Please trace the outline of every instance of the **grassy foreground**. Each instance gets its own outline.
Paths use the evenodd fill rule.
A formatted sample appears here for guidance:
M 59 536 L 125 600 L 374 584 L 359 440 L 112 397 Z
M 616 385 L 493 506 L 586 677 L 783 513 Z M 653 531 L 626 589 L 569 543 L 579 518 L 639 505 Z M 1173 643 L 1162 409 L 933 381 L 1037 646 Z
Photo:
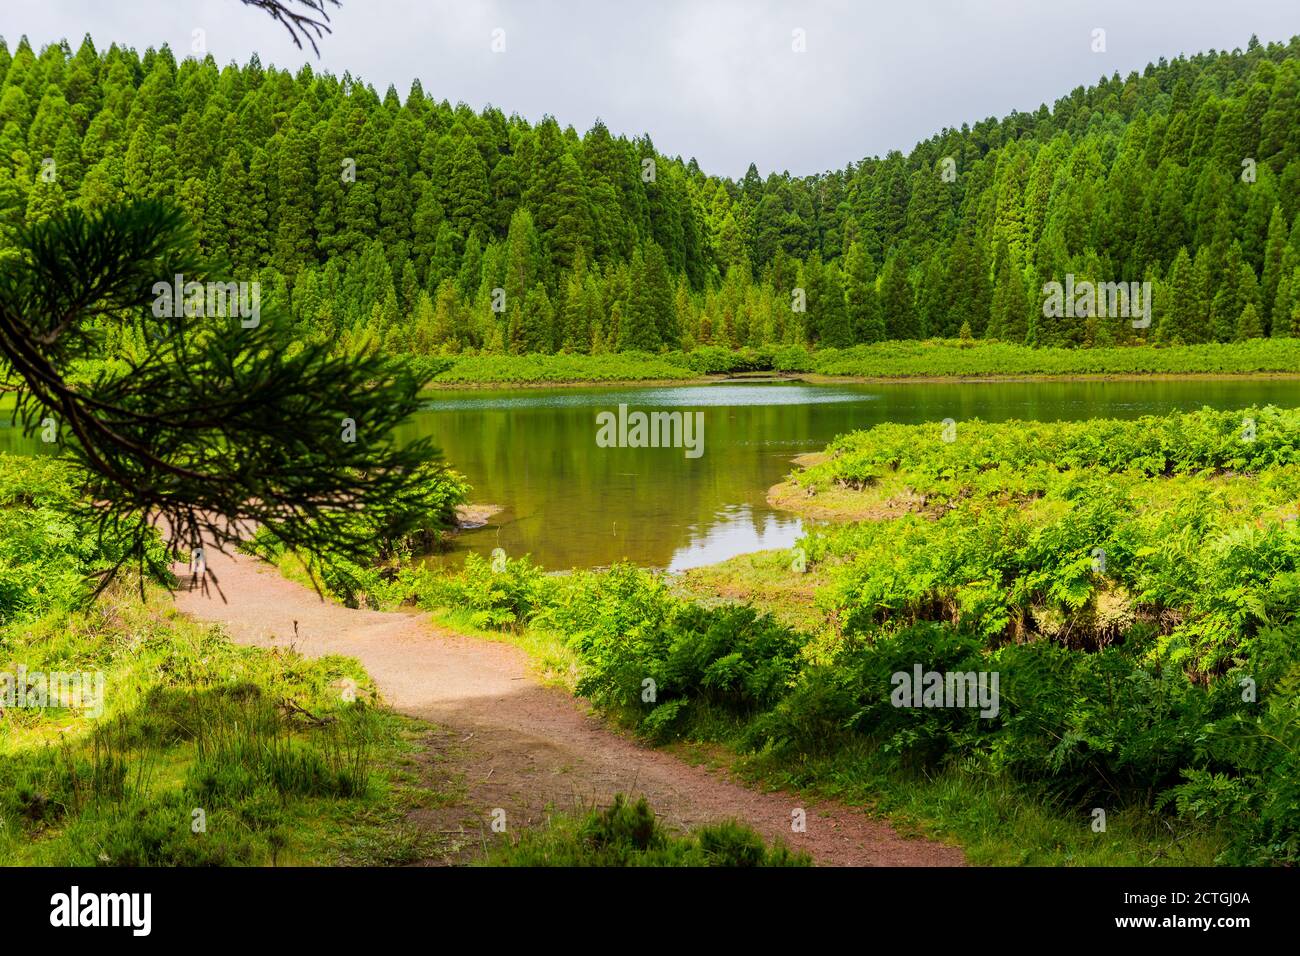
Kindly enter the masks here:
M 644 802 L 594 809 L 585 816 L 557 815 L 545 830 L 497 838 L 487 845 L 418 823 L 418 811 L 447 809 L 467 819 L 482 815 L 462 795 L 453 756 L 431 742 L 435 727 L 387 710 L 359 662 L 335 655 L 311 660 L 291 651 L 234 645 L 218 628 L 184 619 L 157 582 L 139 590 L 123 581 L 91 603 L 87 573 L 115 552 L 114 540 L 98 541 L 67 509 L 74 496 L 68 471 L 57 461 L 0 455 L 0 861 L 7 865 L 72 866 L 400 865 L 479 858 L 488 865 L 675 866 L 807 866 L 806 858 L 772 846 L 739 823 L 722 823 L 687 834 L 667 833 Z M 376 568 L 334 561 L 319 570 L 338 597 L 364 605 L 398 584 Z M 434 503 L 460 494 L 456 476 L 443 475 L 428 485 Z M 282 570 L 306 581 L 306 570 L 290 555 L 277 555 Z M 391 554 L 379 547 L 373 557 L 401 564 L 402 548 Z M 572 656 L 562 652 L 551 662 L 567 673 Z M 537 641 L 531 650 L 547 661 L 547 642 Z
M 113 593 L 88 610 L 53 613 L 4 631 L 0 665 L 6 672 L 99 671 L 105 675 L 102 714 L 55 706 L 8 709 L 0 722 L 0 858 L 17 865 L 123 866 L 403 864 L 434 856 L 441 850 L 424 831 L 406 823 L 407 814 L 442 798 L 422 780 L 426 773 L 415 757 L 430 728 L 377 706 L 368 677 L 354 660 L 333 657 L 309 661 L 293 653 L 234 646 L 215 628 L 193 624 L 176 615 L 157 591 L 146 605 L 133 593 Z
M 89 604 L 90 572 L 115 558 L 121 545 L 110 537 L 101 542 L 68 511 L 75 494 L 69 472 L 56 460 L 0 455 L 0 861 L 26 865 L 119 866 L 148 865 L 385 864 L 412 862 L 435 854 L 439 848 L 405 820 L 411 811 L 444 798 L 426 785 L 427 766 L 415 758 L 431 728 L 380 707 L 368 677 L 354 660 L 335 657 L 309 660 L 291 652 L 235 646 L 217 629 L 178 617 L 162 588 L 147 583 L 145 600 L 125 581 Z M 81 684 L 51 683 L 51 675 L 75 675 Z
M 782 843 L 769 847 L 753 829 L 735 821 L 703 826 L 685 835 L 666 832 L 643 798 L 632 804 L 619 794 L 612 805 L 581 817 L 569 816 L 556 818 L 548 828 L 523 832 L 518 840 L 500 842 L 490 849 L 483 863 L 500 866 L 577 867 L 792 867 L 811 866 L 811 860 L 806 854 L 792 853 Z

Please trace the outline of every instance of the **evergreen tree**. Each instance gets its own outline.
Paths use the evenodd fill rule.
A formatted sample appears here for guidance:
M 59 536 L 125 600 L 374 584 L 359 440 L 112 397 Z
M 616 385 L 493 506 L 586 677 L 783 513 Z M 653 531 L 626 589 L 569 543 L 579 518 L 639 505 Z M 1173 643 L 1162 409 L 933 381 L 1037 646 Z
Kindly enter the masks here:
M 916 295 L 916 304 L 919 326 L 925 336 L 941 336 L 951 331 L 950 313 L 951 305 L 946 284 L 947 271 L 940 252 L 936 250 L 927 259 L 920 273 L 920 279 Z
M 853 335 L 845 300 L 844 284 L 838 266 L 833 263 L 826 268 L 823 278 L 823 297 L 820 332 L 820 344 L 829 348 L 844 348 L 853 344 Z
M 538 285 L 531 288 L 527 294 L 522 310 L 515 312 L 512 317 L 510 347 L 514 354 L 554 352 L 555 326 L 554 311 L 544 286 Z
M 439 226 L 433 253 L 428 264 L 426 286 L 431 292 L 436 290 L 444 280 L 458 275 L 459 265 L 456 248 L 457 242 L 457 234 L 451 220 L 443 220 Z
M 487 167 L 473 137 L 465 133 L 459 137 L 449 165 L 444 193 L 447 198 L 446 209 L 447 218 L 455 229 L 458 236 L 465 238 L 477 227 L 485 227 L 487 223 L 487 212 L 489 208 L 489 192 Z
M 823 302 L 826 294 L 824 279 L 824 266 L 819 252 L 814 251 L 803 264 L 798 281 L 798 288 L 802 294 L 804 311 L 798 315 L 801 325 L 801 341 L 811 345 L 817 342 L 821 333 Z
M 518 327 L 518 311 L 523 307 L 528 291 L 536 285 L 542 284 L 542 257 L 539 239 L 530 213 L 525 209 L 519 209 L 512 218 L 506 243 L 503 278 L 501 288 L 504 294 L 504 306 L 506 315 L 515 317 L 507 320 L 511 328 Z M 516 340 L 512 333 L 510 340 L 512 345 Z
M 916 318 L 913 300 L 913 290 L 908 278 L 906 261 L 899 255 L 887 261 L 881 275 L 880 284 L 880 294 L 888 336 L 892 339 L 910 339 L 919 338 L 920 332 Z
M 1235 341 L 1242 341 L 1253 338 L 1263 337 L 1263 328 L 1254 303 L 1247 303 L 1244 308 L 1238 320 L 1235 337 Z
M 1270 217 L 1265 247 L 1261 290 L 1265 306 L 1262 313 L 1263 322 L 1268 323 L 1272 316 L 1272 305 L 1276 298 L 1278 285 L 1283 271 L 1283 263 L 1287 242 L 1287 234 L 1280 207 L 1275 205 Z
M 1176 255 L 1167 279 L 1166 312 L 1160 319 L 1159 330 L 1159 340 L 1172 344 L 1186 344 L 1195 338 L 1193 326 L 1201 301 L 1195 282 L 1193 263 L 1185 248 L 1181 248 Z
M 1015 344 L 1023 344 L 1027 337 L 1030 305 L 1021 270 L 1015 262 L 1009 246 L 1004 242 L 999 245 L 995 255 L 996 271 L 994 279 L 990 321 L 987 333 L 988 337 Z
M 1233 340 L 1243 306 L 1241 282 L 1243 269 L 1248 272 L 1253 280 L 1254 275 L 1249 266 L 1241 261 L 1240 248 L 1235 244 L 1225 265 L 1223 278 L 1214 294 L 1211 305 L 1213 335 L 1214 341 L 1225 342 Z
M 294 276 L 303 265 L 317 260 L 313 232 L 313 219 L 316 143 L 310 131 L 296 124 L 309 122 L 309 112 L 304 108 L 296 109 L 277 158 L 277 177 L 279 189 L 276 236 L 273 247 L 272 263 L 287 275 Z
M 572 268 L 576 258 L 590 253 L 593 243 L 592 238 L 593 230 L 592 217 L 577 161 L 567 151 L 560 159 L 555 191 L 544 197 L 539 215 L 541 223 L 545 224 L 543 231 L 544 243 L 549 252 L 553 274 Z
M 850 246 L 845 258 L 844 275 L 847 314 L 853 342 L 868 343 L 884 340 L 886 330 L 876 287 L 876 275 L 875 264 L 860 242 L 854 242 Z
M 649 242 L 644 253 L 633 259 L 629 307 L 620 326 L 619 349 L 638 349 L 648 351 L 677 347 L 680 334 L 676 328 L 673 293 L 663 252 L 656 243 Z

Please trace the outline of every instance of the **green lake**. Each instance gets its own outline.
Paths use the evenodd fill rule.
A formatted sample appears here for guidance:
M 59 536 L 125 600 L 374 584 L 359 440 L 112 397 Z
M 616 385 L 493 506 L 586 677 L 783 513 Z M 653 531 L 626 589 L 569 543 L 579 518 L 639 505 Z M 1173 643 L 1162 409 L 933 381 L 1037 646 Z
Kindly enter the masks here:
M 1124 418 L 1207 406 L 1224 409 L 1259 404 L 1300 405 L 1300 380 L 1239 378 L 967 383 L 811 384 L 796 382 L 727 382 L 684 386 L 441 390 L 427 394 L 427 405 L 403 431 L 403 437 L 429 436 L 473 485 L 472 501 L 502 508 L 484 527 L 460 533 L 451 552 L 430 560 L 459 566 L 467 549 L 486 555 L 499 546 L 511 557 L 527 554 L 548 570 L 604 566 L 625 559 L 647 566 L 677 570 L 712 563 L 746 552 L 792 546 L 802 532 L 801 520 L 766 506 L 766 490 L 790 472 L 792 457 L 821 449 L 838 434 L 884 422 L 923 423 L 966 420 Z M 620 403 L 632 411 L 701 413 L 703 425 L 701 455 L 690 458 L 683 447 L 600 447 L 598 414 L 617 413 Z M 22 435 L 0 420 L 0 452 L 40 453 L 40 439 Z
M 512 557 L 528 554 L 546 569 L 604 566 L 625 559 L 650 567 L 680 569 L 712 563 L 749 551 L 791 546 L 801 534 L 800 520 L 766 506 L 766 490 L 790 472 L 793 456 L 821 449 L 838 434 L 884 422 L 918 423 L 943 421 L 1028 419 L 1053 420 L 1135 416 L 1208 406 L 1223 409 L 1266 403 L 1300 405 L 1300 381 L 1245 379 L 1189 380 L 881 384 L 721 383 L 687 386 L 438 391 L 429 395 L 426 409 L 406 428 L 409 435 L 429 436 L 474 486 L 472 501 L 502 508 L 485 527 L 460 534 L 453 551 L 435 560 L 459 564 L 466 549 L 486 554 L 499 547 Z M 620 403 L 631 411 L 702 413 L 702 454 L 690 458 L 683 447 L 599 447 L 599 413 L 617 413 Z

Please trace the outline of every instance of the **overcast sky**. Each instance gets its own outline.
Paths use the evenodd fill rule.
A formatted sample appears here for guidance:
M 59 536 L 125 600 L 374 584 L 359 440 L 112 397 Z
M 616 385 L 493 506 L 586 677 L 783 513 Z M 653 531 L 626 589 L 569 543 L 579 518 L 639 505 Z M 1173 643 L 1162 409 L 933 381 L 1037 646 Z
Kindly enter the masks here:
M 75 48 L 87 31 L 101 48 L 114 40 L 140 49 L 168 42 L 178 56 L 189 53 L 195 28 L 205 30 L 207 49 L 223 64 L 258 52 L 264 64 L 350 72 L 383 92 L 391 82 L 404 97 L 414 76 L 434 96 L 480 108 L 488 103 L 535 120 L 548 113 L 583 132 L 600 116 L 615 133 L 649 133 L 661 152 L 696 158 L 707 172 L 740 177 L 752 160 L 761 170 L 811 174 L 914 143 L 943 128 L 1038 105 L 1117 70 L 1123 75 L 1159 57 L 1244 46 L 1253 32 L 1266 42 L 1300 34 L 1300 0 L 806 0 L 345 0 L 332 15 L 334 32 L 322 40 L 320 59 L 295 49 L 282 27 L 236 0 L 0 0 L 0 34 L 12 45 L 25 33 L 36 48 L 65 37 Z M 1105 52 L 1094 52 L 1094 29 L 1104 29 Z M 504 31 L 504 53 L 491 49 L 496 30 Z M 794 51 L 801 30 L 806 52 Z

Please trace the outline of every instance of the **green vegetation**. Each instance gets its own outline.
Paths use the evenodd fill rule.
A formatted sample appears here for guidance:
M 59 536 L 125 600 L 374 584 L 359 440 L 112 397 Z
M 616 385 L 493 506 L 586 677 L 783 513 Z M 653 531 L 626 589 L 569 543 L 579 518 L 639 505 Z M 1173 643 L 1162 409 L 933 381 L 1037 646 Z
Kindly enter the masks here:
M 307 660 L 291 652 L 236 647 L 215 629 L 179 619 L 159 591 L 150 585 L 145 603 L 123 582 L 88 606 L 86 571 L 100 565 L 105 555 L 94 553 L 95 538 L 57 506 L 74 495 L 64 467 L 54 461 L 0 457 L 0 670 L 16 696 L 19 682 L 35 690 L 53 672 L 103 674 L 101 706 L 80 707 L 66 697 L 0 709 L 0 859 L 19 864 L 94 866 L 246 865 L 331 863 L 398 864 L 428 858 L 436 849 L 429 836 L 405 823 L 407 812 L 438 798 L 420 779 L 411 755 L 427 729 L 376 706 L 370 680 L 354 661 L 335 657 Z
M 70 609 L 84 602 L 94 588 L 89 576 L 104 566 L 115 564 L 127 552 L 127 543 L 110 539 L 99 542 L 71 512 L 78 497 L 72 481 L 73 469 L 66 463 L 50 458 L 0 455 L 0 627 L 19 625 L 35 620 L 51 608 Z M 162 545 L 155 537 L 149 552 L 149 564 L 162 564 Z
M 754 372 L 890 379 L 932 377 L 977 378 L 1090 375 L 1233 375 L 1255 373 L 1300 373 L 1300 341 L 1293 339 L 1259 339 L 1241 343 L 1154 347 L 1135 346 L 1085 349 L 1039 348 L 1003 343 L 962 343 L 954 339 L 880 343 L 843 349 L 810 350 L 800 346 L 735 350 L 712 347 L 653 355 L 641 353 L 472 356 L 412 357 L 411 362 L 425 382 L 438 386 L 688 381 L 703 376 Z
M 407 757 L 422 726 L 382 710 L 356 662 L 242 648 L 167 612 L 155 589 L 181 545 L 232 543 L 250 520 L 262 526 L 247 548 L 358 608 L 413 602 L 522 642 L 596 705 L 652 741 L 728 744 L 744 773 L 892 813 L 963 840 L 976 862 L 1298 864 L 1300 851 L 1300 413 L 1267 407 L 1116 422 L 890 425 L 843 437 L 789 484 L 831 516 L 871 517 L 813 528 L 796 553 L 727 568 L 729 591 L 698 603 L 699 586 L 630 567 L 552 577 L 525 558 L 439 576 L 411 559 L 442 544 L 470 488 L 423 443 L 398 440 L 423 385 L 681 380 L 750 371 L 860 377 L 1300 373 L 1300 40 L 1178 59 L 1072 91 L 1052 106 L 944 131 L 913 148 L 815 176 L 718 177 L 597 124 L 587 133 L 434 100 L 415 81 L 405 99 L 345 78 L 112 47 L 100 53 L 88 36 L 79 48 L 0 44 L 0 374 L 22 425 L 62 428 L 61 460 L 0 461 L 0 663 L 12 689 L 23 671 L 103 674 L 105 713 L 92 717 L 60 697 L 0 711 L 0 852 L 23 864 L 158 865 L 417 861 L 435 848 L 403 819 L 425 800 Z M 495 850 L 494 862 L 527 865 L 806 865 L 734 823 L 666 834 L 647 804 L 615 805 Z M 152 281 L 183 277 L 257 283 L 259 321 L 188 322 L 181 302 L 153 303 Z M 895 683 L 915 670 L 999 678 L 993 707 L 907 706 Z M 1055 319 L 1042 306 L 1051 283 L 1124 285 L 1135 315 L 1076 301 Z M 144 601 L 115 586 L 90 605 L 96 574 L 134 566 Z M 159 518 L 179 537 L 165 550 L 152 523 Z
M 418 408 L 421 383 L 401 360 L 335 355 L 328 343 L 303 341 L 274 313 L 261 316 L 255 284 L 227 282 L 222 269 L 203 259 L 184 213 L 164 201 L 148 199 L 110 204 L 89 214 L 76 206 L 22 226 L 0 256 L 0 390 L 15 395 L 12 424 L 76 466 L 77 496 L 64 503 L 96 537 L 98 550 L 111 538 L 117 559 L 98 570 L 105 584 L 129 563 L 163 577 L 167 572 L 153 541 L 155 527 L 168 530 L 167 558 L 202 543 L 215 549 L 238 543 L 245 527 L 260 526 L 277 540 L 312 552 L 326 545 L 357 549 L 365 544 L 343 511 L 419 500 L 410 480 L 438 455 L 424 440 L 397 443 L 393 430 Z M 123 335 L 147 344 L 103 362 Z M 0 195 L 0 219 L 10 211 Z M 180 286 L 194 293 L 181 302 Z
M 0 43 L 0 198 L 34 224 L 73 206 L 91 213 L 123 198 L 175 198 L 194 225 L 203 254 L 229 261 L 239 279 L 260 281 L 265 309 L 291 316 L 297 338 L 351 353 L 510 354 L 804 345 L 829 348 L 931 337 L 1073 347 L 1148 341 L 1193 344 L 1295 336 L 1300 327 L 1300 126 L 1300 40 L 1159 61 L 1121 78 L 1117 73 L 1035 109 L 944 130 L 912 148 L 809 177 L 750 169 L 739 181 L 707 174 L 694 162 L 659 154 L 649 137 L 616 137 L 599 121 L 588 133 L 437 100 L 415 81 L 405 96 L 325 73 L 175 56 L 167 46 L 139 53 L 116 45 L 99 52 L 88 37 L 77 47 Z M 1151 283 L 1151 326 L 1136 329 L 1127 316 L 1044 318 L 1042 288 L 1069 275 L 1079 283 Z M 141 355 L 146 341 L 139 329 L 115 328 L 105 353 Z
M 721 563 L 681 571 L 668 581 L 672 592 L 706 606 L 735 601 L 752 602 L 789 627 L 810 633 L 820 627 L 825 615 L 814 604 L 815 591 L 825 580 L 824 569 L 813 567 L 800 574 L 789 574 L 795 561 L 787 550 L 772 550 L 742 554 Z
M 435 461 L 420 466 L 410 484 L 410 494 L 402 499 L 378 503 L 360 511 L 348 510 L 326 515 L 317 520 L 330 522 L 332 532 L 343 531 L 342 540 L 358 542 L 358 546 L 319 548 L 313 551 L 290 549 L 266 527 L 260 527 L 240 548 L 282 568 L 289 576 L 328 591 L 350 607 L 378 607 L 393 603 L 397 577 L 414 555 L 433 553 L 446 545 L 448 532 L 456 525 L 456 507 L 466 501 L 471 488 L 461 475 Z
M 738 821 L 706 825 L 684 836 L 666 833 L 644 798 L 630 805 L 620 793 L 610 807 L 579 818 L 555 818 L 548 829 L 527 831 L 516 842 L 496 845 L 484 860 L 488 865 L 509 866 L 576 867 L 783 867 L 812 865 L 807 855 L 792 853 L 779 843 L 769 849 L 759 835 Z
M 460 573 L 449 577 L 433 574 L 422 568 L 411 569 L 398 583 L 422 605 L 430 609 L 439 607 L 454 608 L 469 616 L 472 627 L 517 630 L 543 604 L 554 585 L 527 557 L 507 560 L 498 567 L 470 552 Z
M 425 602 L 484 608 L 487 622 L 560 634 L 577 656 L 576 690 L 652 739 L 727 742 L 747 756 L 743 767 L 769 781 L 810 788 L 923 821 L 964 841 L 976 859 L 998 862 L 1293 864 L 1300 855 L 1300 695 L 1300 542 L 1294 501 L 1300 494 L 1300 412 L 1267 407 L 1119 421 L 912 426 L 886 425 L 838 439 L 825 459 L 794 479 L 813 494 L 836 487 L 895 511 L 894 518 L 818 528 L 800 546 L 814 577 L 822 626 L 801 632 L 743 605 L 702 606 L 676 596 L 664 578 L 630 567 L 547 578 L 523 560 L 494 571 L 472 560 L 460 577 L 412 584 Z M 999 675 L 997 713 L 967 707 L 897 706 L 895 675 L 924 671 Z M 756 563 L 750 573 L 802 577 L 787 561 Z M 1097 808 L 1108 814 L 1105 833 L 1090 829 Z
M 1234 413 L 1205 411 L 1161 418 L 1073 423 L 958 423 L 944 441 L 944 426 L 881 426 L 834 442 L 828 459 L 795 479 L 813 492 L 839 484 L 884 502 L 906 493 L 915 512 L 887 522 L 864 522 L 813 533 L 805 544 L 810 563 L 830 566 L 818 601 L 842 644 L 869 643 L 857 654 L 871 660 L 896 643 L 894 665 L 910 653 L 943 670 L 1000 670 L 1011 723 L 1055 728 L 1038 742 L 1039 753 L 995 741 L 993 750 L 1009 769 L 1026 759 L 1056 795 L 1149 790 L 1157 805 L 1229 825 L 1234 834 L 1224 858 L 1236 862 L 1292 861 L 1300 849 L 1294 781 L 1300 716 L 1295 692 L 1300 675 L 1300 547 L 1294 502 L 1300 489 L 1300 412 L 1253 407 Z M 844 700 L 842 713 L 880 730 L 889 710 Z M 837 682 L 852 660 L 837 659 Z
M 417 361 L 416 368 L 427 368 L 431 373 L 425 380 L 437 385 L 502 384 L 546 384 L 579 382 L 669 381 L 697 378 L 701 374 L 664 356 L 654 356 L 643 353 L 615 353 L 596 355 L 557 354 L 461 356 L 435 359 L 424 366 Z
M 971 491 L 989 493 L 1000 488 L 1024 493 L 1046 491 L 1055 477 L 1091 468 L 1112 477 L 1127 473 L 1142 478 L 1249 472 L 1252 476 L 1269 468 L 1296 464 L 1300 457 L 1300 411 L 1269 406 L 1224 412 L 1204 409 L 1198 412 L 1122 420 L 1106 419 L 1046 423 L 1013 421 L 991 424 L 977 420 L 909 426 L 889 423 L 839 438 L 827 448 L 828 459 L 796 475 L 796 483 L 815 491 L 839 483 L 862 489 L 894 474 L 916 492 L 953 498 Z M 1020 479 L 1014 489 L 1007 488 L 1010 475 Z
M 842 350 L 822 349 L 799 361 L 799 353 L 784 353 L 773 367 L 779 371 L 811 371 L 821 375 L 892 378 L 925 377 L 979 377 L 1057 375 L 1208 374 L 1241 374 L 1259 372 L 1300 373 L 1300 344 L 1291 339 L 1264 339 L 1232 344 L 1212 344 L 1158 347 L 1034 348 L 1003 343 L 981 343 L 966 345 L 951 341 L 897 342 L 860 346 Z M 781 358 L 797 360 L 795 364 L 782 364 Z

